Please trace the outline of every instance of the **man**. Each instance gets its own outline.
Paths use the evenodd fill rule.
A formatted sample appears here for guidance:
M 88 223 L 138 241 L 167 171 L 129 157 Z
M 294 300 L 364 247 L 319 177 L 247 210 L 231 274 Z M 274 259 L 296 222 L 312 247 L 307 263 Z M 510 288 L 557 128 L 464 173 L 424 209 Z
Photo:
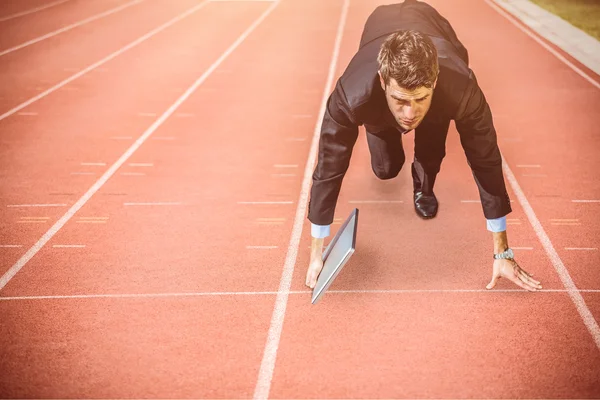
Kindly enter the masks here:
M 490 109 L 473 73 L 468 66 L 468 52 L 458 39 L 449 22 L 428 4 L 415 0 L 407 0 L 402 3 L 377 7 L 367 20 L 361 39 L 359 49 L 338 81 L 328 101 L 321 128 L 318 162 L 314 171 L 308 217 L 312 224 L 311 258 L 305 284 L 313 289 L 322 267 L 323 239 L 328 236 L 343 178 L 347 170 L 360 125 L 364 125 L 374 173 L 379 179 L 390 179 L 397 176 L 405 160 L 401 135 L 415 129 L 415 156 L 411 168 L 414 191 L 414 206 L 417 214 L 424 219 L 432 218 L 437 214 L 438 202 L 432 189 L 445 152 L 445 143 L 450 121 L 454 120 L 469 164 L 479 191 L 487 227 L 493 234 L 494 254 L 492 281 L 486 287 L 492 289 L 499 278 L 505 277 L 524 289 L 535 291 L 541 289 L 540 283 L 518 265 L 509 246 L 506 231 L 506 215 L 512 211 L 502 172 L 502 162 Z

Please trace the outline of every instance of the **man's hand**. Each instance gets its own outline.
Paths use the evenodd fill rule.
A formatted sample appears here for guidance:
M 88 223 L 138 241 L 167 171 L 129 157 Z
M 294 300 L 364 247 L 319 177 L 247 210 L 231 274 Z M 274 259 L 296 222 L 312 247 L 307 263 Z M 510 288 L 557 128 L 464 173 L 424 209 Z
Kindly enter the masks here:
M 498 280 L 502 277 L 506 278 L 524 289 L 531 291 L 537 291 L 543 288 L 539 282 L 533 279 L 531 274 L 528 273 L 519 266 L 516 261 L 509 259 L 496 259 L 493 264 L 493 274 L 491 282 L 485 287 L 488 289 L 494 288 Z
M 317 279 L 323 267 L 322 252 L 323 245 L 324 239 L 320 238 L 312 238 L 311 245 L 310 264 L 307 272 L 305 284 L 312 289 L 315 287 Z

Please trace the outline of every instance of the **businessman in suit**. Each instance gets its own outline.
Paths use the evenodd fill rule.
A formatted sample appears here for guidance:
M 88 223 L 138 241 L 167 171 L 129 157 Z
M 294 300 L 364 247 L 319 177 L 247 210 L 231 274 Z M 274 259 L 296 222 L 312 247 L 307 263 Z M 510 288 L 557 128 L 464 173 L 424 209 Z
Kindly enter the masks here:
M 468 66 L 468 53 L 451 26 L 434 8 L 422 1 L 407 0 L 402 3 L 378 6 L 367 19 L 357 52 L 338 81 L 328 100 L 322 123 L 317 164 L 313 173 L 308 215 L 311 226 L 311 257 L 305 284 L 313 289 L 322 267 L 323 239 L 328 236 L 343 178 L 348 168 L 353 147 L 357 139 L 359 125 L 365 127 L 373 172 L 379 179 L 390 179 L 397 176 L 405 161 L 402 134 L 415 130 L 415 153 L 411 167 L 415 213 L 424 220 L 435 217 L 439 205 L 432 189 L 445 152 L 445 143 L 450 121 L 454 120 L 478 189 L 488 230 L 492 232 L 494 248 L 492 279 L 486 288 L 491 289 L 502 276 L 524 289 L 534 291 L 541 289 L 540 283 L 518 265 L 509 246 L 506 231 L 506 215 L 512 211 L 502 172 L 502 162 L 490 109 L 473 72 Z

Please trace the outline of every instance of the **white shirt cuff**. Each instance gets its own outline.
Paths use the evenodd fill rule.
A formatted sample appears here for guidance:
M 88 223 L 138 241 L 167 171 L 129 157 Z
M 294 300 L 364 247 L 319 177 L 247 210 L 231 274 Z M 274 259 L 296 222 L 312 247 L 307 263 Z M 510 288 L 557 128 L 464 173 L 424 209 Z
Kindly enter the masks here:
M 493 232 L 501 232 L 506 231 L 506 216 L 495 219 L 487 219 L 487 230 Z
M 317 225 L 313 223 L 311 223 L 311 233 L 312 237 L 317 238 L 324 238 L 329 236 L 330 234 L 330 225 Z

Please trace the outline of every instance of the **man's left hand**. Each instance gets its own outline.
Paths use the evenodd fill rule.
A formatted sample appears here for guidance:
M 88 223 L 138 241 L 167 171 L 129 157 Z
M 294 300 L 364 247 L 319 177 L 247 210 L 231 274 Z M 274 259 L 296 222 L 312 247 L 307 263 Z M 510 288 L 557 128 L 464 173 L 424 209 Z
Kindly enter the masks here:
M 488 289 L 494 288 L 498 280 L 503 277 L 508 279 L 517 285 L 529 291 L 537 291 L 543 288 L 539 282 L 533 279 L 531 274 L 528 273 L 524 270 L 512 259 L 496 259 L 493 264 L 493 274 L 491 282 L 485 287 Z

